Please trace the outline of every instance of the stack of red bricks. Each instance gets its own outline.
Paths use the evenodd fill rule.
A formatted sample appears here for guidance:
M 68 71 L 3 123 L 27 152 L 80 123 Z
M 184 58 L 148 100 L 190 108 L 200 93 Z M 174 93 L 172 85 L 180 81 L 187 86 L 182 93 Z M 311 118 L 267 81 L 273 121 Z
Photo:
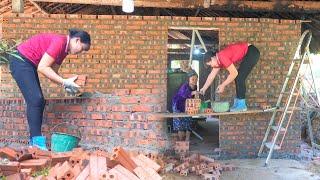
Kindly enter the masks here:
M 193 173 L 197 175 L 201 176 L 202 179 L 207 180 L 219 180 L 221 175 L 222 170 L 223 171 L 228 171 L 235 170 L 235 166 L 228 164 L 221 164 L 217 162 L 212 158 L 207 157 L 203 155 L 197 154 L 193 154 L 188 156 L 181 155 L 179 160 L 175 159 L 171 159 L 167 160 L 167 164 L 168 163 L 164 169 L 165 174 L 166 173 L 172 171 L 176 173 L 178 173 L 182 176 L 188 176 L 189 173 Z
M 174 149 L 176 154 L 179 155 L 188 153 L 189 149 L 189 141 L 176 141 L 175 144 Z
M 67 180 L 101 180 L 106 179 L 111 180 L 116 179 L 120 180 L 124 179 L 137 180 L 150 180 L 148 179 L 156 180 L 163 178 L 157 173 L 161 170 L 161 166 L 151 159 L 142 154 L 134 156 L 130 156 L 123 148 L 119 147 L 114 148 L 113 153 L 109 153 L 102 151 L 87 152 L 80 148 L 76 148 L 72 151 L 64 153 L 54 153 L 50 151 L 43 151 L 35 147 L 23 149 L 19 151 L 6 147 L 0 149 L 0 154 L 1 158 L 0 165 L 0 172 L 1 176 L 5 176 L 8 180 L 12 179 L 17 180 L 27 179 L 48 180 L 62 179 Z M 45 175 L 40 175 L 36 177 L 31 177 L 34 173 L 47 168 L 49 172 Z
M 186 113 L 191 115 L 196 114 L 198 114 L 200 109 L 201 101 L 201 99 L 197 98 L 193 98 L 195 99 L 186 99 L 185 109 Z
M 215 162 L 215 160 L 206 156 L 198 154 L 194 154 L 190 155 L 189 148 L 190 144 L 189 141 L 176 141 L 174 147 L 175 153 L 178 157 L 179 156 L 180 161 L 178 164 L 178 161 L 174 159 L 170 159 L 169 158 L 167 168 L 164 169 L 165 172 L 168 172 L 172 170 L 177 173 L 178 173 L 182 176 L 188 176 L 189 173 L 194 173 L 197 175 L 201 176 L 203 179 L 208 180 L 219 180 L 221 173 L 221 171 L 228 171 L 233 170 L 236 168 L 232 165 L 225 165 L 227 164 L 222 165 L 219 163 Z

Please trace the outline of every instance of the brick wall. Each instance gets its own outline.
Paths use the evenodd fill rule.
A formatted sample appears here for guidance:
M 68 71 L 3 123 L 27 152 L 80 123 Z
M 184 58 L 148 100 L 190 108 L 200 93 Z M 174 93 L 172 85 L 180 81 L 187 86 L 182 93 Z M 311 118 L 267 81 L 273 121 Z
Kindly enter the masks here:
M 222 150 L 221 158 L 227 158 L 252 157 L 256 157 L 258 152 L 261 145 L 262 140 L 264 136 L 272 114 L 271 112 L 265 112 L 267 113 L 262 113 L 239 115 L 220 116 L 219 137 L 219 143 Z M 301 125 L 300 120 L 296 117 L 299 115 L 294 115 L 288 128 L 288 132 L 287 133 L 281 150 L 275 150 L 272 157 L 294 157 L 298 152 L 300 144 L 301 137 L 301 133 L 300 129 Z M 266 153 L 267 148 L 265 148 L 263 152 L 262 157 L 267 155 Z M 271 130 L 269 137 L 271 138 L 274 131 Z M 280 141 L 282 137 L 281 134 L 279 139 Z M 269 138 L 267 142 L 272 141 Z
M 138 91 L 131 91 L 124 89 L 111 95 L 105 95 L 95 98 L 57 98 L 47 99 L 47 101 L 42 131 L 47 137 L 51 137 L 51 132 L 64 132 L 75 135 L 81 134 L 81 145 L 90 148 L 100 148 L 110 151 L 116 146 L 120 145 L 126 148 L 130 147 L 130 151 L 147 151 L 155 153 L 161 150 L 169 149 L 170 142 L 167 133 L 166 121 L 160 119 L 156 113 L 164 110 L 160 105 L 164 98 L 161 96 L 156 96 L 142 89 Z M 24 101 L 19 97 L 14 99 L 1 99 L 0 102 L 0 142 L 17 142 L 26 144 L 28 141 L 27 124 L 25 116 L 25 106 Z
M 248 41 L 254 44 L 260 49 L 261 57 L 259 62 L 249 77 L 247 85 L 247 97 L 249 105 L 253 107 L 263 104 L 274 104 L 279 93 L 283 81 L 299 38 L 301 25 L 300 21 L 246 18 L 209 18 L 191 17 L 117 16 L 71 15 L 39 15 L 13 14 L 2 18 L 2 32 L 4 38 L 25 39 L 36 33 L 47 32 L 66 33 L 68 28 L 77 27 L 87 30 L 92 35 L 92 49 L 87 53 L 76 56 L 70 56 L 65 60 L 60 72 L 64 76 L 71 74 L 89 74 L 86 91 L 98 91 L 104 93 L 111 93 L 118 89 L 126 89 L 130 91 L 137 91 L 134 89 L 143 89 L 142 93 L 146 91 L 154 96 L 162 98 L 161 102 L 150 102 L 154 105 L 159 105 L 163 113 L 165 108 L 166 92 L 167 43 L 168 29 L 173 26 L 212 28 L 217 28 L 219 32 L 219 40 L 221 48 L 234 41 Z M 1 75 L 0 98 L 22 97 L 20 93 L 12 79 L 7 67 L 2 64 L 1 69 Z M 46 97 L 65 97 L 62 88 L 41 77 L 42 88 Z M 101 144 L 93 141 L 98 137 L 105 139 L 101 134 L 108 131 L 96 131 L 97 127 L 94 122 L 102 122 L 106 119 L 96 120 L 91 117 L 86 117 L 83 121 L 93 122 L 85 128 L 87 133 L 93 133 L 90 139 L 83 141 L 89 144 Z M 5 124 L 11 121 L 12 116 L 3 116 L 3 114 L 10 113 L 15 117 L 16 111 L 2 110 L 1 122 Z M 50 101 L 45 113 L 49 117 L 50 107 L 56 104 L 69 106 L 69 102 Z M 255 115 L 243 117 L 232 117 L 231 124 L 239 119 L 243 121 L 253 122 Z M 234 93 L 234 85 L 230 85 L 223 98 L 230 100 Z M 165 142 L 170 140 L 161 131 L 154 131 L 155 135 L 163 138 Z M 122 117 L 121 125 L 129 125 L 128 117 Z M 146 108 L 143 103 L 138 103 L 137 112 Z M 160 126 L 163 121 L 152 121 L 151 126 Z M 21 125 L 21 136 L 26 136 L 26 127 Z M 121 131 L 115 122 L 111 129 L 115 131 Z M 97 111 L 97 114 L 114 113 L 108 109 L 107 111 Z M 224 148 L 230 150 L 233 146 L 228 146 L 222 142 Z M 121 141 L 113 141 L 120 143 L 127 141 L 124 137 Z M 1 104 L 2 109 L 8 108 L 6 104 Z M 269 115 L 263 114 L 264 119 L 269 119 Z M 23 109 L 19 109 L 18 115 L 22 115 Z M 21 116 L 18 121 L 26 121 Z M 222 129 L 226 128 L 222 119 Z M 125 114 L 129 112 L 125 111 L 118 114 Z M 244 136 L 233 136 L 240 139 Z M 110 98 L 118 98 L 112 94 Z M 151 109 L 151 113 L 159 111 Z M 81 113 L 86 115 L 86 110 Z M 117 121 L 115 118 L 110 120 Z

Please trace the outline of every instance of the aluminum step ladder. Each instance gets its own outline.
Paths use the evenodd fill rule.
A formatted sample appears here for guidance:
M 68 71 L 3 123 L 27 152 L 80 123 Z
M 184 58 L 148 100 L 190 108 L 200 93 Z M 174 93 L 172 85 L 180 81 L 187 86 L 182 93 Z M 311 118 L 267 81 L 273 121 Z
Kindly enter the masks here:
M 269 123 L 264 137 L 258 153 L 258 157 L 260 157 L 264 148 L 268 148 L 268 155 L 265 162 L 265 166 L 267 166 L 270 159 L 274 150 L 280 150 L 291 120 L 294 113 L 295 108 L 300 92 L 300 84 L 299 82 L 302 65 L 306 62 L 307 57 L 310 55 L 309 48 L 310 43 L 312 36 L 311 31 L 307 30 L 301 35 L 298 46 L 293 59 L 290 66 L 283 85 L 275 107 L 270 110 L 274 112 L 273 113 Z M 274 135 L 268 143 L 268 137 L 272 134 Z M 278 140 L 280 133 L 282 136 L 281 140 L 282 141 Z M 278 124 L 275 123 L 275 119 L 279 119 Z M 282 100 L 285 95 L 287 98 L 285 101 Z M 301 54 L 302 45 L 304 45 L 302 53 Z M 284 101 L 284 106 L 282 105 Z

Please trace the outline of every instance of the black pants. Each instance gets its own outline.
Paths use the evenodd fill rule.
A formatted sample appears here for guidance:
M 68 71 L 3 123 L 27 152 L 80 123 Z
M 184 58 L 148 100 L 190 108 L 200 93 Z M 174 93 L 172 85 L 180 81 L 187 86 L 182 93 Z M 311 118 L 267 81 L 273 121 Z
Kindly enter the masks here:
M 41 128 L 43 116 L 44 106 L 45 108 L 45 102 L 41 88 L 37 71 L 37 68 L 27 59 L 23 57 L 24 61 L 21 60 L 13 56 L 9 56 L 10 63 L 10 67 L 11 73 L 23 95 L 26 102 L 27 118 L 29 126 L 30 136 L 31 137 L 37 136 L 41 136 Z
M 246 86 L 245 82 L 247 77 L 250 73 L 255 65 L 256 65 L 258 61 L 260 56 L 260 52 L 259 51 L 254 45 L 250 45 L 248 48 L 248 50 L 239 67 L 238 71 L 238 75 L 235 80 L 236 88 L 236 94 L 238 99 L 245 99 L 246 87 Z

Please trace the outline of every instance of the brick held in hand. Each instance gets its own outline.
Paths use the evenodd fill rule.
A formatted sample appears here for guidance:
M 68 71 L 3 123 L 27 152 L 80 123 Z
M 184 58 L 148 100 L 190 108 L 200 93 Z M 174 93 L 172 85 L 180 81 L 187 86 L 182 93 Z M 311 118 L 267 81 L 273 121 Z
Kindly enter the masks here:
M 213 110 L 210 108 L 206 108 L 204 111 L 204 113 L 213 113 Z
M 77 76 L 77 79 L 75 81 L 76 84 L 80 86 L 85 86 L 87 78 L 87 75 L 79 75 L 73 74 L 67 77 L 69 78 L 73 78 L 71 77 Z

